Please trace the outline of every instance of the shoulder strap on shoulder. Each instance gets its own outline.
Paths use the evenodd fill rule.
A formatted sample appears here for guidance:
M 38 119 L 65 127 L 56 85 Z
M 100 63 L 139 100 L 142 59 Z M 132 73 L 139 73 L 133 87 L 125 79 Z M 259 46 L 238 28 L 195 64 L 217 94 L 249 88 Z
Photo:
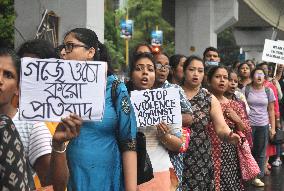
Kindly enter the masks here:
M 116 91 L 117 93 L 117 88 L 121 82 L 117 79 L 115 79 L 112 84 L 111 92 L 111 96 L 114 107 L 115 108 L 116 108 L 115 106 L 116 104 L 117 98 Z
M 246 100 L 248 97 L 251 86 L 250 88 L 250 85 L 247 85 L 246 87 L 245 85 L 245 94 Z
M 267 96 L 267 97 L 269 101 L 270 93 L 270 88 L 266 87 L 265 87 L 265 92 Z

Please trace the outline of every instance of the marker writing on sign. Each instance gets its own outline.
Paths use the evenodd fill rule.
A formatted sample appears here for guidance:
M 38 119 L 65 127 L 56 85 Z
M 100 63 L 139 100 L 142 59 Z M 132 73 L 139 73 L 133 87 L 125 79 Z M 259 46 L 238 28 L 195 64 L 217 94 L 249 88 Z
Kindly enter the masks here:
M 51 96 L 55 97 L 60 96 L 58 97 L 62 97 L 66 99 L 71 98 L 82 98 L 82 86 L 86 86 L 88 84 L 86 83 L 60 83 L 57 82 L 53 83 L 44 83 L 50 86 L 44 89 L 44 91 L 49 93 Z
M 93 104 L 84 101 L 83 88 L 92 83 L 98 83 L 98 72 L 101 65 L 100 63 L 77 63 L 75 61 L 49 60 L 34 60 L 25 65 L 25 71 L 23 75 L 28 77 L 32 80 L 38 81 L 44 87 L 43 91 L 49 93 L 42 95 L 46 97 L 40 103 L 36 98 L 28 103 L 32 112 L 26 114 L 26 109 L 22 110 L 22 116 L 28 119 L 43 119 L 62 116 L 65 113 L 75 113 L 80 116 L 84 116 L 91 120 L 91 116 L 93 112 Z
M 36 73 L 36 81 L 46 81 L 51 79 L 56 82 L 61 82 L 61 83 L 65 82 L 64 75 L 64 69 L 62 68 L 62 64 L 67 64 L 69 65 L 71 74 L 74 81 L 89 82 L 96 82 L 97 84 L 98 74 L 98 68 L 101 64 L 78 63 L 75 64 L 70 62 L 68 63 L 64 63 L 63 61 L 57 60 L 52 61 L 50 60 L 44 61 L 46 60 L 36 60 L 33 62 L 31 62 L 26 65 L 26 69 L 29 71 L 24 72 L 23 75 L 28 76 L 30 76 Z M 51 70 L 55 65 L 55 69 Z
M 138 104 L 134 103 L 134 107 L 139 111 L 138 114 L 138 121 L 142 127 L 160 123 L 163 121 L 168 124 L 172 124 L 174 121 L 175 113 L 174 115 L 173 110 L 176 106 L 176 101 L 173 99 L 168 99 L 167 96 L 167 92 L 166 90 L 160 91 L 154 91 L 149 90 L 151 91 L 145 91 L 143 95 L 146 99 Z
M 92 109 L 92 103 L 65 103 L 58 97 L 49 96 L 46 100 L 46 101 L 47 102 L 43 103 L 36 101 L 31 101 L 30 104 L 32 106 L 33 110 L 33 114 L 31 115 L 26 114 L 24 109 L 23 111 L 22 109 L 22 116 L 27 119 L 32 119 L 36 118 L 39 119 L 43 119 L 53 117 L 61 117 L 64 113 L 65 112 L 71 113 L 75 113 L 80 116 L 87 116 L 88 119 L 91 120 Z

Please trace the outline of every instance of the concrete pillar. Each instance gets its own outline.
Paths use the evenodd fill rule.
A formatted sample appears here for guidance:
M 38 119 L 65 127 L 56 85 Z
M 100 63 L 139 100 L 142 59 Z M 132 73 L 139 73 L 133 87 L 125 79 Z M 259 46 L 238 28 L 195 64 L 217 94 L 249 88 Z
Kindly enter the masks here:
M 248 59 L 252 60 L 256 63 L 260 63 L 262 60 L 262 51 L 250 50 L 246 51 L 245 52 L 245 57 L 246 61 Z
M 238 20 L 238 0 L 179 0 L 175 2 L 175 43 L 176 53 L 181 53 L 187 55 L 196 54 L 201 56 L 203 52 L 206 47 L 211 46 L 217 47 L 217 34 L 233 24 Z
M 40 23 L 42 15 L 45 9 L 48 9 L 48 11 L 53 11 L 59 18 L 59 25 L 58 40 L 59 44 L 62 43 L 63 37 L 66 32 L 71 29 L 78 27 L 86 27 L 91 29 L 95 31 L 102 43 L 104 39 L 104 0 L 59 0 L 15 0 L 14 4 L 17 17 L 15 23 L 16 30 L 15 31 L 15 49 L 26 40 L 34 39 L 36 34 L 37 28 Z M 21 34 L 24 37 L 22 39 Z
M 104 43 L 104 0 L 86 0 L 86 10 L 87 8 L 86 15 L 86 27 L 91 29 L 95 31 L 98 36 L 99 40 L 103 43 Z M 78 0 L 79 2 L 83 0 Z
M 272 35 L 273 31 L 271 27 L 252 27 L 248 28 L 234 28 L 233 32 L 236 42 L 236 44 L 242 48 L 245 53 L 245 59 L 251 59 L 256 61 L 257 62 L 261 62 L 262 57 L 262 53 L 264 45 L 265 39 L 270 39 Z

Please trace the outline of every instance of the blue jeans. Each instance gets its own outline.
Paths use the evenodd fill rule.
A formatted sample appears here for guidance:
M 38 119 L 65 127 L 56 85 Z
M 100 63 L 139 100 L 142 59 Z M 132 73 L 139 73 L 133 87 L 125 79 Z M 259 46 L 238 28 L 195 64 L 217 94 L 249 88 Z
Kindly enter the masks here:
M 260 178 L 264 177 L 265 166 L 266 156 L 266 149 L 268 144 L 269 136 L 269 125 L 264 125 L 266 126 L 252 126 L 252 133 L 253 143 L 252 154 L 256 161 L 261 171 L 259 175 Z

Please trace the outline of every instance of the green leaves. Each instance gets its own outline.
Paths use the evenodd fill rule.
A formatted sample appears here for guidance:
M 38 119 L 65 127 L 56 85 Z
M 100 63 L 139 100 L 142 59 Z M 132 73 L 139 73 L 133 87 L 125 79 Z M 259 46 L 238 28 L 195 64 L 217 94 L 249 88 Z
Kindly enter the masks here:
M 134 33 L 133 38 L 129 40 L 129 53 L 130 58 L 134 49 L 137 44 L 142 42 L 146 42 L 150 44 L 151 38 L 151 31 L 156 30 L 156 26 L 158 26 L 159 30 L 163 30 L 164 36 L 164 41 L 163 50 L 170 54 L 174 54 L 174 30 L 172 26 L 163 19 L 161 14 L 162 4 L 162 0 L 128 0 L 128 7 L 129 19 L 134 20 Z M 125 18 L 126 14 L 126 10 L 118 10 L 114 11 L 110 8 L 113 7 L 110 0 L 106 0 L 105 21 L 105 41 L 111 55 L 113 62 L 117 65 L 123 66 L 125 62 L 125 40 L 120 37 L 120 30 L 119 21 Z
M 14 10 L 14 1 L 10 0 L 0 0 L 0 45 L 9 47 L 13 47 L 14 45 L 14 22 L 16 18 Z

